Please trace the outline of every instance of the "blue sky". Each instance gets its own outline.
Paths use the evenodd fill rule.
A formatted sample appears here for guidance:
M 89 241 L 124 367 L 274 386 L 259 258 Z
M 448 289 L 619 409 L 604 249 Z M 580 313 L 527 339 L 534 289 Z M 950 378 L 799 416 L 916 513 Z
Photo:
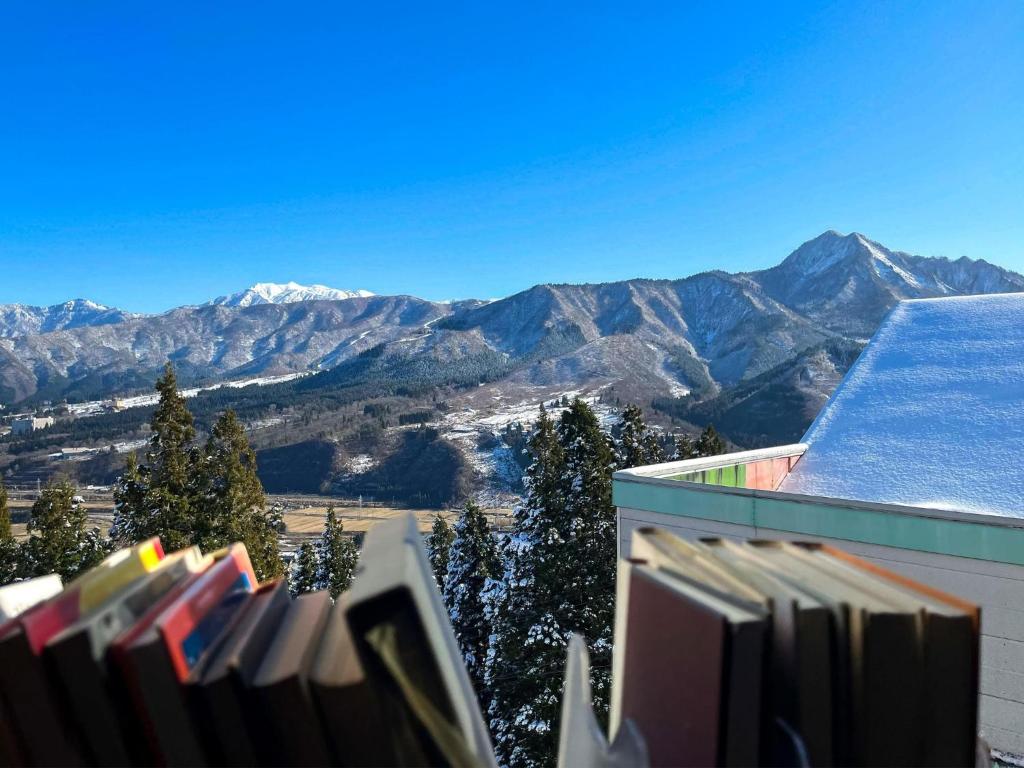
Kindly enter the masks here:
M 608 4 L 166 3 L 9 3 L 0 13 L 0 302 L 49 303 L 80 296 L 138 311 L 158 311 L 266 281 L 292 280 L 436 298 L 504 296 L 536 283 L 601 281 L 633 277 L 679 277 L 708 268 L 739 270 L 769 266 L 824 229 L 858 230 L 892 247 L 928 255 L 980 257 L 1024 271 L 1024 2 L 929 2 Z

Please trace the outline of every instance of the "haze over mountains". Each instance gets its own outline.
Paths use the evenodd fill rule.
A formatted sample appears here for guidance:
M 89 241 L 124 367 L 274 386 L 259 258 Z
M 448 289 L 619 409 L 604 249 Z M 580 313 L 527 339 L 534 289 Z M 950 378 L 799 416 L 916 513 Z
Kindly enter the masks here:
M 815 412 L 890 307 L 899 299 L 1024 290 L 1024 277 L 981 260 L 929 258 L 893 251 L 857 233 L 845 235 L 829 231 L 804 244 L 773 269 L 735 274 L 715 270 L 676 280 L 636 280 L 590 285 L 540 285 L 498 301 L 432 302 L 409 296 L 383 296 L 311 286 L 262 284 L 199 307 L 183 307 L 155 316 L 135 316 L 102 307 L 63 312 L 0 306 L 0 403 L 32 398 L 99 397 L 128 388 L 149 386 L 166 359 L 172 359 L 186 382 L 331 369 L 364 353 L 401 375 L 426 368 L 484 372 L 483 377 L 509 387 L 584 389 L 610 384 L 642 402 L 659 398 L 662 406 L 688 419 L 700 408 L 719 421 L 731 421 L 747 408 L 774 408 L 773 398 L 784 397 L 787 408 Z M 350 375 L 351 365 L 330 372 L 334 378 Z

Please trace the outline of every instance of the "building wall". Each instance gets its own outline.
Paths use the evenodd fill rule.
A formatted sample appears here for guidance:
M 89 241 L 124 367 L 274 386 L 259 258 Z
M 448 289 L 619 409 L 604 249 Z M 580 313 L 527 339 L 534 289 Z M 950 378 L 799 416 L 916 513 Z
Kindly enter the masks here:
M 639 527 L 656 526 L 688 539 L 713 536 L 736 539 L 758 538 L 815 540 L 829 543 L 894 571 L 981 605 L 981 652 L 979 721 L 982 735 L 994 749 L 1024 756 L 1024 566 L 816 535 L 811 537 L 759 526 L 649 511 L 620 506 L 618 510 L 620 556 L 629 556 L 632 531 Z

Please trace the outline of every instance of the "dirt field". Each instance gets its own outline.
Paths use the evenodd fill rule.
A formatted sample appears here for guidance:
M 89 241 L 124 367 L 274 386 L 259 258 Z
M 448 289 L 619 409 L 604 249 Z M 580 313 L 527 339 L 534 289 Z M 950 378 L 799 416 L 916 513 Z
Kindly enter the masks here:
M 450 524 L 454 524 L 458 515 L 457 511 L 440 511 L 431 509 L 402 509 L 386 507 L 363 508 L 335 507 L 336 514 L 343 523 L 344 530 L 350 532 L 365 532 L 377 522 L 393 518 L 409 511 L 415 515 L 421 532 L 429 532 L 437 514 L 441 514 Z M 319 534 L 322 530 L 327 506 L 312 506 L 285 512 L 284 518 L 288 534 Z M 511 524 L 511 509 L 485 510 L 485 514 L 493 520 L 493 525 L 504 526 Z
M 357 502 L 327 497 L 287 495 L 275 496 L 267 495 L 268 507 L 278 503 L 285 509 L 283 516 L 286 527 L 285 536 L 295 536 L 301 540 L 319 534 L 323 529 L 324 519 L 328 505 L 333 505 L 346 533 L 364 533 L 377 522 L 393 518 L 406 512 L 412 512 L 416 517 L 420 530 L 425 533 L 430 531 L 436 515 L 440 513 L 452 525 L 458 517 L 458 510 L 409 509 L 379 506 L 359 506 Z M 114 502 L 108 497 L 87 498 L 86 503 L 89 512 L 88 525 L 98 527 L 104 534 L 110 528 Z M 511 509 L 486 509 L 485 513 L 495 527 L 508 527 L 511 523 Z M 32 505 L 31 498 L 11 498 L 8 503 L 12 513 L 26 512 Z M 24 523 L 12 523 L 12 531 L 16 539 L 23 539 L 26 535 Z

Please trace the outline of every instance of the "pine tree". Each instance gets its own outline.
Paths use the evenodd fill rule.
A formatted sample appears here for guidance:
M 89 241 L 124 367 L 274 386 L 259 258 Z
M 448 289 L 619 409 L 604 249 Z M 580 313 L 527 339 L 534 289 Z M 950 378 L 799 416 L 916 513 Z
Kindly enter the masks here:
M 27 528 L 29 538 L 20 549 L 19 576 L 32 577 L 55 573 L 68 581 L 99 562 L 109 552 L 98 529 L 86 530 L 87 512 L 84 506 L 74 501 L 75 489 L 68 478 L 61 478 L 44 489 L 32 507 Z
M 716 431 L 713 425 L 708 425 L 702 432 L 697 441 L 695 448 L 698 457 L 702 457 L 719 455 L 726 452 L 726 445 Z
M 623 412 L 616 445 L 616 465 L 619 470 L 663 462 L 665 458 L 657 433 L 650 429 L 644 420 L 642 411 L 637 405 L 628 405 Z
M 454 533 L 443 516 L 439 512 L 434 519 L 431 533 L 427 538 L 426 543 L 428 555 L 439 590 L 443 589 L 448 568 L 449 558 L 449 550 L 455 537 Z
M 11 520 L 8 505 L 8 497 L 6 488 L 0 479 L 0 586 L 6 585 L 16 578 L 18 565 L 18 546 L 13 536 L 11 528 Z
M 583 400 L 577 398 L 559 420 L 558 435 L 566 459 L 563 477 L 566 521 L 564 555 L 559 559 L 562 606 L 558 618 L 562 633 L 562 662 L 564 667 L 564 649 L 572 632 L 580 633 L 586 638 L 594 667 L 591 680 L 594 711 L 600 720 L 605 720 L 610 699 L 610 667 L 614 616 L 617 537 L 616 513 L 612 501 L 611 473 L 615 462 L 612 448 L 593 411 Z
M 289 577 L 289 585 L 291 593 L 296 595 L 316 590 L 318 566 L 315 545 L 310 542 L 305 542 L 300 547 L 291 567 Z
M 195 444 L 196 432 L 183 396 L 178 392 L 173 367 L 168 363 L 156 386 L 160 399 L 151 423 L 152 437 L 143 464 L 130 455 L 124 472 L 115 488 L 115 514 L 110 536 L 117 543 L 128 544 L 159 535 L 165 550 L 172 551 L 194 544 L 209 552 L 240 540 L 245 545 L 257 577 L 263 580 L 282 574 L 284 570 L 278 547 L 279 516 L 267 512 L 264 490 L 257 475 L 255 455 L 233 410 L 220 415 L 201 451 Z
M 325 518 L 325 527 L 316 546 L 317 569 L 314 589 L 326 589 L 330 591 L 332 598 L 336 598 L 350 586 L 358 561 L 358 549 L 353 539 L 344 535 L 342 522 L 337 519 L 333 507 L 328 507 Z
M 681 433 L 674 437 L 674 449 L 672 455 L 672 460 L 677 461 L 692 459 L 697 457 L 697 450 L 695 441 L 686 435 Z
M 543 406 L 527 447 L 533 459 L 524 479 L 526 498 L 514 511 L 513 529 L 502 545 L 503 578 L 493 584 L 488 596 L 488 613 L 494 629 L 487 666 L 486 683 L 492 699 L 488 712 L 495 746 L 500 762 L 508 767 L 553 765 L 556 750 L 553 726 L 559 716 L 561 696 L 561 666 L 564 661 L 564 634 L 557 620 L 563 601 L 560 591 L 561 566 L 559 560 L 564 556 L 565 504 L 565 456 L 554 425 Z
M 156 383 L 159 401 L 151 423 L 152 435 L 144 466 L 134 468 L 134 474 L 124 483 L 120 483 L 115 499 L 116 509 L 113 530 L 121 543 L 131 543 L 153 536 L 159 536 L 166 551 L 173 551 L 190 545 L 193 535 L 197 454 L 194 446 L 195 428 L 184 398 L 178 391 L 173 367 L 168 361 L 163 375 Z M 126 474 L 133 469 L 129 465 Z
M 211 551 L 237 541 L 245 544 L 256 575 L 261 581 L 280 575 L 285 569 L 278 550 L 277 533 L 267 512 L 264 490 L 256 472 L 256 457 L 234 412 L 228 409 L 216 422 L 203 450 L 199 486 L 200 502 L 193 505 L 192 541 L 204 551 Z
M 486 593 L 490 580 L 498 576 L 500 566 L 495 541 L 484 513 L 478 505 L 468 501 L 454 527 L 454 540 L 451 545 L 443 589 L 443 597 L 472 682 L 483 707 L 488 708 L 490 697 L 486 686 L 485 673 L 491 630 L 491 623 L 485 607 Z

